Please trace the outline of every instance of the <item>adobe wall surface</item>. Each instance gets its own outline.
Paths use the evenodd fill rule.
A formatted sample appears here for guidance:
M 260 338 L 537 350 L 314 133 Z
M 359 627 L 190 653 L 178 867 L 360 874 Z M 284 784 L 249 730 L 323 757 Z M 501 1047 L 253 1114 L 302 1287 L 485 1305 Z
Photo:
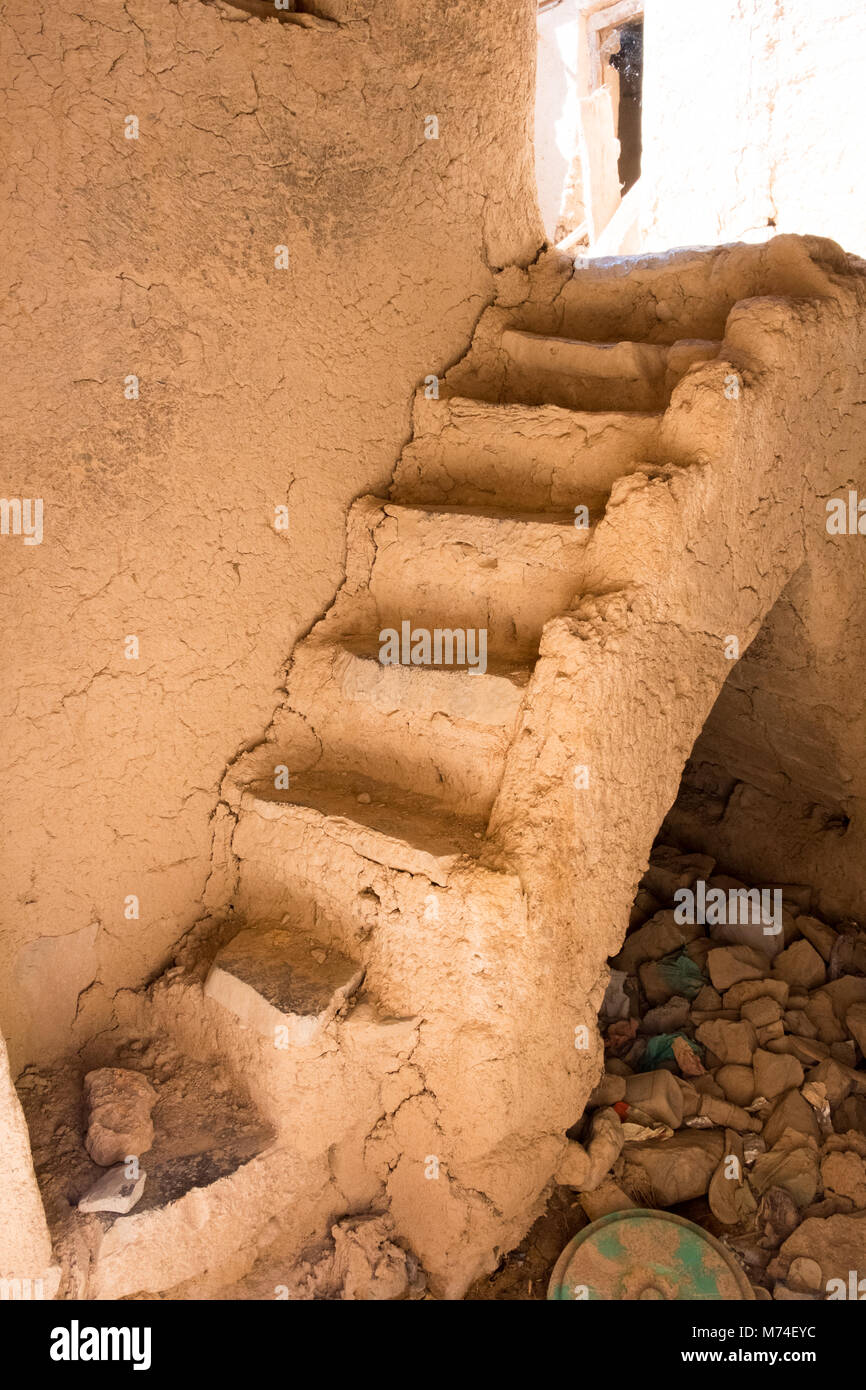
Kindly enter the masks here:
M 866 53 L 861 6 L 854 0 L 819 6 L 808 0 L 700 0 L 646 0 L 643 108 L 644 247 L 651 249 L 764 236 L 771 219 L 777 231 L 827 235 L 858 255 L 866 252 L 866 207 L 857 154 L 857 134 L 862 126 L 862 74 Z
M 812 885 L 815 891 L 813 909 L 831 920 L 866 916 L 866 894 L 862 873 L 866 841 L 866 712 L 862 677 L 866 664 L 866 616 L 861 599 L 866 581 L 866 535 L 826 533 L 826 498 L 864 497 L 866 486 L 862 457 L 844 454 L 833 469 L 825 458 L 826 480 L 810 507 L 806 562 L 787 585 L 754 642 L 729 677 L 694 748 L 671 823 L 692 849 L 712 844 L 728 855 L 734 872 Z M 850 418 L 852 427 L 865 410 L 852 400 Z
M 0 1037 L 0 1280 L 30 1281 L 27 1287 L 33 1297 L 53 1298 L 60 1280 L 60 1269 L 52 1263 L 51 1241 L 31 1158 L 29 1133 L 9 1069 L 7 1050 Z M 3 1285 L 3 1299 L 16 1296 Z
M 540 245 L 531 151 L 535 26 L 532 0 L 494 0 L 480 9 L 436 0 L 420 8 L 406 0 L 323 0 L 317 11 L 343 23 L 308 29 L 190 0 L 87 0 L 75 9 L 11 0 L 0 23 L 5 84 L 0 125 L 7 148 L 4 282 L 5 496 L 44 499 L 44 541 L 3 536 L 4 831 L 8 840 L 0 910 L 0 1020 L 14 1068 L 50 1057 L 105 1025 L 115 991 L 150 977 L 203 909 L 220 781 L 228 761 L 262 733 L 276 703 L 292 644 L 329 604 L 341 579 L 347 506 L 358 493 L 384 488 L 409 427 L 412 390 L 462 354 L 492 289 L 491 267 L 531 260 Z M 424 139 L 425 116 L 439 116 L 439 140 Z M 273 528 L 276 506 L 288 507 L 289 533 Z M 288 269 L 274 268 L 275 246 L 289 248 Z M 126 116 L 139 118 L 138 140 L 124 138 Z M 139 659 L 124 658 L 127 636 L 139 638 Z M 124 398 L 129 375 L 140 378 L 139 399 Z M 141 902 L 138 920 L 124 915 L 130 894 Z

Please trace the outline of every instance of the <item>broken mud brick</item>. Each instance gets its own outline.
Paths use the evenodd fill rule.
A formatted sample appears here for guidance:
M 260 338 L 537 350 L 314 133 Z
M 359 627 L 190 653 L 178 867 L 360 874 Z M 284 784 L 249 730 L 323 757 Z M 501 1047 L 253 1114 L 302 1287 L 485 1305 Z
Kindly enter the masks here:
M 832 1059 L 828 1059 L 809 1069 L 807 1076 L 809 1082 L 821 1084 L 825 1087 L 827 1098 L 832 1109 L 836 1108 L 850 1093 L 856 1085 L 862 1085 L 866 1094 L 866 1076 L 862 1073 L 853 1073 L 851 1069 L 846 1067 Z
M 715 1078 L 725 1094 L 726 1098 L 736 1105 L 743 1106 L 749 1105 L 755 1098 L 756 1094 L 754 1069 L 750 1066 L 737 1064 L 724 1064 L 716 1071 Z
M 852 975 L 844 975 L 830 981 L 810 995 L 809 1004 L 811 1005 L 820 998 L 829 999 L 836 1017 L 843 1026 L 843 1037 L 827 1041 L 845 1041 L 844 1030 L 844 1021 L 848 1011 L 853 1004 L 859 1002 L 866 1002 L 866 977 Z
M 122 1068 L 100 1068 L 85 1075 L 84 1092 L 88 1115 L 86 1142 L 87 1150 L 94 1162 L 106 1167 L 132 1156 L 138 1157 L 150 1149 L 155 1135 L 150 1114 L 156 1101 L 156 1092 L 143 1074 Z
M 817 1030 L 811 1022 L 803 1009 L 789 1009 L 782 1015 L 786 1031 L 807 1039 L 814 1039 L 818 1037 Z
M 774 1054 L 759 1048 L 755 1053 L 752 1062 L 755 1079 L 756 1092 L 772 1100 L 784 1091 L 802 1086 L 804 1076 L 803 1067 L 794 1056 Z
M 785 1008 L 789 997 L 789 987 L 785 981 L 769 978 L 760 979 L 744 980 L 734 985 L 724 993 L 723 1001 L 724 1007 L 739 1010 L 745 1002 L 761 997 L 770 997 L 775 999 Z
M 866 1164 L 861 1156 L 852 1151 L 830 1152 L 821 1162 L 821 1178 L 825 1193 L 829 1196 L 839 1196 L 849 1199 L 856 1209 L 866 1209 Z
M 812 995 L 805 1006 L 805 1011 L 816 1032 L 819 1040 L 828 1045 L 845 1040 L 845 1031 L 843 1023 L 837 1016 L 832 999 L 822 990 Z
M 657 914 L 641 927 L 629 934 L 621 951 L 612 963 L 614 968 L 633 975 L 644 962 L 658 960 L 679 950 L 687 942 L 704 934 L 701 926 L 676 923 L 674 911 L 666 910 Z
M 797 923 L 803 936 L 821 956 L 825 963 L 829 963 L 834 945 L 837 938 L 837 932 L 831 927 L 817 918 L 804 915 L 797 918 Z
M 681 888 L 691 888 L 699 878 L 709 878 L 714 867 L 714 862 L 709 856 L 685 853 L 671 846 L 656 845 L 651 853 L 650 864 L 640 884 L 662 901 L 671 902 L 675 892 Z
M 764 1124 L 763 1137 L 771 1148 L 785 1136 L 786 1131 L 790 1130 L 805 1139 L 807 1138 L 817 1143 L 821 1137 L 820 1128 L 814 1111 L 798 1090 L 792 1089 L 785 1092 L 775 1103 Z
M 692 1002 L 692 1009 L 709 1012 L 717 1011 L 722 1008 L 722 996 L 710 985 L 705 985 Z
M 784 1037 L 784 1026 L 780 1020 L 779 1021 L 760 1027 L 756 1031 L 757 1040 L 760 1047 L 766 1047 L 770 1042 L 779 1040 Z
M 750 1023 L 741 1021 L 737 1022 L 721 1020 L 701 1024 L 696 1031 L 696 1039 L 706 1047 L 723 1063 L 749 1065 L 757 1045 L 755 1031 Z
M 674 995 L 664 1003 L 649 1010 L 644 1016 L 640 1025 L 640 1031 L 650 1035 L 675 1033 L 682 1029 L 691 1016 L 691 1006 L 689 1000 L 683 996 Z
M 713 986 L 719 991 L 725 992 L 741 982 L 759 979 L 768 973 L 769 963 L 765 954 L 753 946 L 745 945 L 733 945 L 711 949 L 707 958 L 707 965 Z
M 826 966 L 818 951 L 806 940 L 800 940 L 795 942 L 778 956 L 773 965 L 773 977 L 786 981 L 792 989 L 796 987 L 812 990 L 823 984 L 826 979 Z
M 827 1297 L 863 1299 L 866 1290 L 866 1281 L 861 1287 L 859 1282 L 863 1265 L 863 1252 L 866 1247 L 866 1214 L 856 1213 L 851 1215 L 837 1214 L 824 1218 L 808 1217 L 786 1239 L 779 1253 L 780 1262 L 785 1267 L 798 1258 L 807 1258 L 820 1265 L 822 1286 Z M 856 1271 L 852 1291 L 850 1284 L 850 1271 Z M 836 1287 L 831 1287 L 832 1281 L 836 1281 Z
M 753 1000 L 744 1002 L 740 1010 L 741 1017 L 752 1024 L 757 1029 L 776 1022 L 782 1018 L 782 1007 L 777 1001 L 766 995 Z
M 779 1054 L 786 1054 L 797 1058 L 804 1067 L 810 1067 L 830 1057 L 830 1047 L 816 1039 L 799 1037 L 793 1034 L 787 1034 L 782 1038 L 769 1041 L 766 1045 L 766 1050 Z

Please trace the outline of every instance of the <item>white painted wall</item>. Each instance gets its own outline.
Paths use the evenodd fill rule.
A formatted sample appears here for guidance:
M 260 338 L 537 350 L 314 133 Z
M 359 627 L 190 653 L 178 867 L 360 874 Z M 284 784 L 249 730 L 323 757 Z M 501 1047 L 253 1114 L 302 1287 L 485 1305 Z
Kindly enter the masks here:
M 539 204 L 547 237 L 553 239 L 559 218 L 566 179 L 578 144 L 579 108 L 577 84 L 577 71 L 579 36 L 578 21 L 579 0 L 562 0 L 561 4 L 539 14 L 537 19 L 539 40 L 535 114 L 535 154 Z
M 777 232 L 813 233 L 832 237 L 850 251 L 866 254 L 866 199 L 860 157 L 866 113 L 866 7 L 856 0 L 647 0 L 645 18 L 643 247 L 650 249 L 733 240 L 758 240 Z

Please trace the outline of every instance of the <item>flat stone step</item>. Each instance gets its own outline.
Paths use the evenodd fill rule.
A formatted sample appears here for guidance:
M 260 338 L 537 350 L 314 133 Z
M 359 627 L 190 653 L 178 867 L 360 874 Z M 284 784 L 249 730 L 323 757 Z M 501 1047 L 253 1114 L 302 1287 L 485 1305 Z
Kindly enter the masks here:
M 434 883 L 444 886 L 452 869 L 463 857 L 478 855 L 486 828 L 484 819 L 461 816 L 447 810 L 431 799 L 377 781 L 358 773 L 329 773 L 309 772 L 290 777 L 290 789 L 281 792 L 268 783 L 253 784 L 242 797 L 242 806 L 268 821 L 281 821 L 346 846 L 364 858 L 389 868 L 426 876 Z
M 205 984 L 205 993 L 231 1011 L 246 1026 L 273 1040 L 278 1029 L 286 1030 L 282 1040 L 286 1045 L 308 1046 L 361 986 L 364 970 L 332 948 L 310 947 L 292 931 L 281 927 L 264 926 L 243 930 L 216 954 Z

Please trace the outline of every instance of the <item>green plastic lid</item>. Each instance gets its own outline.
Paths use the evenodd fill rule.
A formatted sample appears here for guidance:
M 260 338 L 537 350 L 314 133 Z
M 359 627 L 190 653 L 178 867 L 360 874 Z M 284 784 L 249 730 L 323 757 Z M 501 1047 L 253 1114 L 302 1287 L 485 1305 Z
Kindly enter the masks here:
M 717 1239 L 698 1226 L 672 1213 L 638 1208 L 608 1214 L 580 1231 L 564 1249 L 554 1268 L 548 1291 L 548 1300 L 588 1301 L 609 1300 L 755 1300 L 754 1290 L 733 1255 Z

